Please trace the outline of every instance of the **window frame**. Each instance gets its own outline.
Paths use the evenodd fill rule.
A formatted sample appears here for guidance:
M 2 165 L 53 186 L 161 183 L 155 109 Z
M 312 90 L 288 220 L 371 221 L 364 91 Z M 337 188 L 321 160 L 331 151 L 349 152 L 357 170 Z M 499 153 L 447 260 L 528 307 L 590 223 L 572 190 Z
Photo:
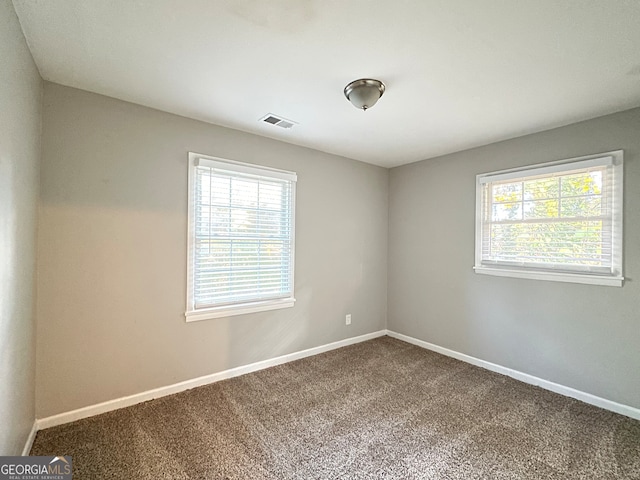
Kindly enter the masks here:
M 295 303 L 295 284 L 294 280 L 295 266 L 295 223 L 297 174 L 294 172 L 216 157 L 190 152 L 188 156 L 188 189 L 187 264 L 187 292 L 185 318 L 187 322 L 197 321 L 293 307 Z M 195 214 L 196 176 L 195 171 L 200 161 L 210 164 L 215 164 L 231 172 L 248 174 L 270 178 L 285 179 L 291 182 L 291 205 L 290 220 L 291 238 L 290 265 L 291 293 L 290 297 L 260 300 L 254 301 L 252 300 L 213 307 L 195 308 L 194 274 L 195 266 Z
M 624 281 L 623 272 L 623 188 L 624 162 L 622 149 L 608 152 L 537 164 L 485 173 L 476 175 L 476 212 L 475 235 L 475 263 L 473 268 L 475 273 L 495 276 L 597 285 L 622 287 Z M 522 265 L 517 266 L 482 263 L 483 231 L 483 183 L 491 183 L 487 179 L 491 177 L 504 179 L 513 175 L 513 178 L 533 176 L 555 171 L 571 171 L 576 163 L 600 159 L 605 157 L 612 157 L 613 179 L 611 184 L 613 189 L 611 199 L 613 203 L 612 210 L 612 262 L 611 273 L 603 274 L 584 272 L 560 270 L 556 271 L 540 268 L 534 268 Z M 566 166 L 566 169 L 558 170 L 558 166 Z

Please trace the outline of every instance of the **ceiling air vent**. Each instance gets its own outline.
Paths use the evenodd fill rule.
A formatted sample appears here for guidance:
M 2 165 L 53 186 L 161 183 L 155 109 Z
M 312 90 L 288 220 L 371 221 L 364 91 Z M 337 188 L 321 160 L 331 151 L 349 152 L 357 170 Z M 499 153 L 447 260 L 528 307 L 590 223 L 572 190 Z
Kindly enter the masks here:
M 297 123 L 279 116 L 270 113 L 260 119 L 262 121 L 282 128 L 289 129 L 298 124 Z

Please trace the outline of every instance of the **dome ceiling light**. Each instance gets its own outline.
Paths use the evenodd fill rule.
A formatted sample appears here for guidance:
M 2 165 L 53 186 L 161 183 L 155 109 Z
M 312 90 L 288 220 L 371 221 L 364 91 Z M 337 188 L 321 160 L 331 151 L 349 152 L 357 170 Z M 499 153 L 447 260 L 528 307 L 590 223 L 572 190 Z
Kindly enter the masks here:
M 348 84 L 344 89 L 344 93 L 347 99 L 356 107 L 365 111 L 375 105 L 378 100 L 385 93 L 385 84 L 378 80 L 372 79 L 358 79 Z

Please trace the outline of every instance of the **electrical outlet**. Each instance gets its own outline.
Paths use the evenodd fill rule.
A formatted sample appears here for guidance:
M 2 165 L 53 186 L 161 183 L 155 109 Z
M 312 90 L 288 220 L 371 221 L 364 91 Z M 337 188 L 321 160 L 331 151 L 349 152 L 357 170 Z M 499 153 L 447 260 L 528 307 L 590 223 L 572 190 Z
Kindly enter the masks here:
M 346 325 L 350 325 L 351 323 L 351 314 L 347 314 L 345 318 L 345 323 Z

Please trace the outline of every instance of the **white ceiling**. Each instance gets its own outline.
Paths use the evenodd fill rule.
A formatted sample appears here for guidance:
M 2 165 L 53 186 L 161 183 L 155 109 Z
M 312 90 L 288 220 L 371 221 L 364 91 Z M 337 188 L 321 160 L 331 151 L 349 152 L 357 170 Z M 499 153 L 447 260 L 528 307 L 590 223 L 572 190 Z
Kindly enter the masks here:
M 558 126 L 640 105 L 640 0 L 631 0 L 205 0 L 13 0 L 23 29 L 43 79 L 122 99 L 177 114 L 384 166 L 391 167 Z M 343 96 L 342 90 L 349 81 L 363 77 L 380 78 L 388 89 L 377 105 L 365 113 L 352 107 Z M 286 130 L 257 121 L 267 113 L 274 113 L 300 123 L 293 130 Z

